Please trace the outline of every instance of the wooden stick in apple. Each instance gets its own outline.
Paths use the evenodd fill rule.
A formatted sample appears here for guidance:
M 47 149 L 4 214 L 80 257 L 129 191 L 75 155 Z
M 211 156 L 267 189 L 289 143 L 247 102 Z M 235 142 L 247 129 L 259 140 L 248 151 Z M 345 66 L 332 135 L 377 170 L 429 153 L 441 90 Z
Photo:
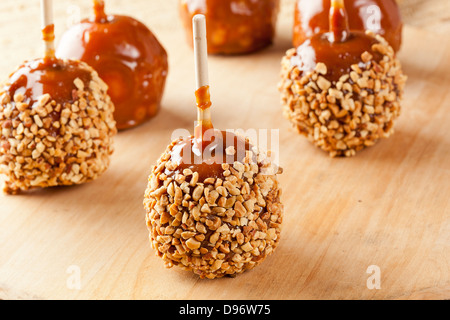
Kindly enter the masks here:
M 196 15 L 193 19 L 194 54 L 195 58 L 196 97 L 197 107 L 197 123 L 194 132 L 195 139 L 202 141 L 204 133 L 208 130 L 213 128 L 210 110 L 211 104 L 209 86 L 208 61 L 206 31 L 206 20 L 204 15 Z
M 54 42 L 55 38 L 54 30 L 53 11 L 53 7 L 52 0 L 41 0 L 41 14 L 42 32 L 43 38 L 45 45 L 45 60 L 51 60 L 55 58 L 55 46 Z

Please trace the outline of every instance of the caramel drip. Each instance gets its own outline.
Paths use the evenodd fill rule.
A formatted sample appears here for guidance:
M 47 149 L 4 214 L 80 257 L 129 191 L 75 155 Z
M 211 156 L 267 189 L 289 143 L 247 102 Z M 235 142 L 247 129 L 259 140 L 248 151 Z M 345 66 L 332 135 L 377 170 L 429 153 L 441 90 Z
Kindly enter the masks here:
M 55 52 L 54 43 L 55 37 L 54 28 L 54 24 L 49 24 L 51 25 L 48 25 L 42 29 L 42 38 L 46 43 L 45 62 L 50 62 L 54 60 L 55 58 Z
M 212 104 L 210 100 L 210 95 L 209 86 L 204 86 L 200 88 L 195 92 L 197 106 L 199 115 L 198 114 L 198 119 L 197 124 L 194 130 L 194 135 L 195 139 L 201 148 L 199 149 L 203 150 L 206 145 L 204 142 L 205 135 L 208 130 L 214 129 L 210 116 L 210 108 Z
M 204 86 L 200 88 L 195 92 L 197 107 L 203 110 L 207 110 L 206 109 L 211 107 L 212 104 L 210 100 L 210 95 L 209 86 Z
M 349 24 L 348 17 L 343 0 L 332 0 L 332 4 L 330 10 L 329 20 L 330 28 L 330 42 L 343 42 L 347 40 L 350 34 Z
M 94 4 L 93 6 L 94 12 L 95 22 L 100 23 L 102 23 L 106 21 L 107 19 L 104 8 L 105 8 L 105 5 L 103 0 L 93 0 Z

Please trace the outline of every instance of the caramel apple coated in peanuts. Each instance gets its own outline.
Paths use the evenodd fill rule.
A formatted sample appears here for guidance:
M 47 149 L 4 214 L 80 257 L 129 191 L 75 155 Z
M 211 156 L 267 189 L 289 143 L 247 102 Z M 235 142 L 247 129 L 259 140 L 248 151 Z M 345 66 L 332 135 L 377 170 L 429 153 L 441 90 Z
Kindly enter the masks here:
M 348 18 L 350 30 L 364 31 L 369 30 L 384 37 L 396 52 L 399 50 L 402 42 L 402 31 L 403 25 L 399 8 L 395 0 L 345 0 L 344 2 L 349 19 Z M 297 47 L 315 34 L 329 30 L 329 14 L 331 6 L 331 0 L 297 0 L 295 7 L 293 45 Z
M 403 92 L 406 78 L 403 74 L 400 62 L 396 57 L 393 49 L 384 38 L 369 31 L 365 32 L 350 30 L 343 0 L 333 0 L 329 18 L 329 31 L 312 35 L 296 48 L 290 49 L 282 60 L 281 80 L 279 85 L 284 115 L 289 119 L 300 134 L 304 135 L 317 146 L 333 156 L 354 156 L 356 152 L 373 145 L 380 139 L 389 137 L 393 132 L 394 121 L 400 115 Z
M 206 42 L 201 46 L 203 54 L 196 53 L 197 62 L 197 89 L 196 94 L 198 117 L 193 136 L 174 140 L 160 157 L 150 173 L 144 199 L 147 225 L 150 232 L 150 241 L 157 255 L 162 258 L 167 268 L 176 266 L 194 273 L 200 277 L 212 279 L 227 276 L 233 277 L 262 263 L 276 248 L 280 239 L 281 225 L 283 218 L 283 206 L 280 201 L 281 193 L 277 178 L 278 169 L 274 171 L 272 163 L 252 145 L 249 140 L 234 133 L 214 129 L 211 121 L 210 110 L 212 105 L 210 99 L 206 68 Z M 194 33 L 201 39 L 206 33 L 196 31 L 195 22 L 205 31 L 204 18 L 196 16 L 194 20 Z
M 27 61 L 14 72 L 0 89 L 0 171 L 6 178 L 4 191 L 12 194 L 31 189 L 80 184 L 97 179 L 105 172 L 109 165 L 110 157 L 113 152 L 113 138 L 117 131 L 113 117 L 114 107 L 107 93 L 107 86 L 90 66 L 80 61 L 59 59 L 54 56 L 53 43 L 53 25 L 48 25 L 43 30 L 43 37 L 46 44 L 46 56 L 42 59 Z

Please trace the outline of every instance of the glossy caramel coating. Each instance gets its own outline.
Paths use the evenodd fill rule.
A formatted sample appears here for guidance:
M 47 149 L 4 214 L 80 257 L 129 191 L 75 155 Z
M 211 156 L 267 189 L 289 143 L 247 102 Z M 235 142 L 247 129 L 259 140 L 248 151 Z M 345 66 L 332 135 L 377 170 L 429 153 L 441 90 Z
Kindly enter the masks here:
M 297 48 L 297 54 L 291 60 L 292 65 L 297 67 L 301 71 L 303 75 L 315 69 L 318 63 L 324 63 L 327 67 L 327 73 L 324 75 L 327 80 L 335 82 L 339 80 L 341 76 L 350 74 L 352 65 L 359 65 L 362 70 L 368 67 L 367 63 L 362 61 L 361 56 L 365 51 L 372 55 L 374 61 L 381 61 L 382 55 L 372 49 L 372 46 L 378 42 L 377 38 L 362 32 L 351 32 L 344 42 L 335 42 L 329 41 L 333 34 L 328 32 L 314 35 Z
M 0 127 L 2 128 L 0 136 L 0 173 L 6 177 L 4 191 L 9 194 L 14 194 L 34 188 L 43 188 L 81 184 L 97 179 L 107 170 L 113 150 L 113 137 L 117 132 L 113 115 L 114 107 L 107 92 L 107 86 L 93 69 L 84 62 L 58 59 L 50 56 L 26 62 L 10 75 L 0 90 Z
M 254 52 L 262 49 L 272 44 L 273 38 L 275 34 L 276 22 L 279 9 L 279 0 L 260 0 L 258 1 L 248 0 L 180 0 L 180 13 L 182 22 L 186 31 L 187 40 L 192 46 L 192 19 L 195 14 L 203 14 L 206 16 L 208 48 L 208 53 L 213 54 L 242 54 Z
M 209 86 L 204 86 L 195 91 L 196 101 L 197 107 L 203 110 L 205 110 L 211 107 L 212 104 L 210 98 L 210 93 Z
M 220 179 L 224 179 L 222 164 L 234 164 L 235 161 L 244 162 L 247 156 L 247 152 L 251 151 L 252 147 L 247 139 L 236 135 L 232 132 L 214 129 L 209 112 L 212 105 L 210 97 L 209 85 L 198 88 L 195 93 L 196 103 L 199 113 L 196 125 L 194 129 L 194 136 L 177 141 L 171 146 L 170 157 L 169 161 L 176 164 L 176 168 L 166 169 L 165 174 L 170 177 L 174 177 L 178 174 L 183 174 L 184 169 L 188 169 L 198 173 L 200 183 L 208 178 Z M 247 159 L 252 160 L 256 164 L 255 158 Z M 205 118 L 205 111 L 209 114 Z
M 156 255 L 162 258 L 166 267 L 170 268 L 176 266 L 192 272 L 202 278 L 214 279 L 226 276 L 232 277 L 254 268 L 265 260 L 276 248 L 280 240 L 284 208 L 280 198 L 282 193 L 278 181 L 276 172 L 273 172 L 271 162 L 255 150 L 256 156 L 261 161 L 255 162 L 251 159 L 246 159 L 242 162 L 233 160 L 240 158 L 231 156 L 230 162 L 219 165 L 202 164 L 197 166 L 185 166 L 178 163 L 179 148 L 184 144 L 178 138 L 163 153 L 150 173 L 143 203 L 146 211 L 146 220 L 149 231 L 149 238 Z M 231 143 L 226 144 L 233 145 L 235 135 L 230 133 Z M 184 143 L 189 145 L 194 143 L 192 137 Z M 219 153 L 223 152 L 222 147 L 216 147 Z
M 406 78 L 402 71 L 401 63 L 395 56 L 394 51 L 382 36 L 376 35 L 378 42 L 372 45 L 372 50 L 362 52 L 360 61 L 351 66 L 351 71 L 342 75 L 337 81 L 330 81 L 329 68 L 336 70 L 336 66 L 328 65 L 321 62 L 311 64 L 313 70 L 300 70 L 295 62 L 299 62 L 298 51 L 295 47 L 287 51 L 286 55 L 282 60 L 281 80 L 278 87 L 280 92 L 284 116 L 290 121 L 300 134 L 308 138 L 312 143 L 326 152 L 332 157 L 351 157 L 366 148 L 374 145 L 381 139 L 390 137 L 394 132 L 395 121 L 401 115 L 401 104 Z M 340 44 L 334 44 L 334 49 Z
M 45 44 L 46 50 L 44 58 L 47 59 L 54 59 L 55 57 L 55 50 L 54 43 L 55 37 L 54 28 L 55 30 L 54 24 L 51 24 L 46 26 L 41 30 L 42 34 L 42 40 L 43 40 Z
M 130 128 L 138 125 L 153 117 L 158 113 L 164 90 L 168 69 L 167 53 L 158 40 L 144 24 L 128 16 L 114 15 L 106 15 L 102 7 L 96 7 L 94 16 L 79 23 L 70 28 L 63 36 L 58 47 L 56 54 L 59 57 L 82 60 L 92 66 L 109 86 L 108 92 L 115 106 L 114 116 L 117 122 L 117 126 L 120 130 Z
M 73 91 L 77 89 L 74 83 L 75 79 L 80 79 L 87 87 L 92 77 L 90 71 L 81 67 L 78 61 L 55 59 L 48 59 L 44 58 L 30 61 L 25 63 L 21 66 L 10 77 L 7 85 L 4 90 L 8 92 L 12 98 L 17 94 L 21 94 L 24 98 L 24 102 L 31 105 L 35 104 L 42 95 L 48 94 L 58 103 L 62 104 L 69 103 L 73 103 L 77 98 Z
M 243 162 L 247 155 L 247 151 L 251 151 L 252 147 L 250 143 L 242 137 L 238 136 L 231 132 L 210 129 L 207 133 L 207 138 L 203 137 L 203 140 L 197 139 L 193 136 L 183 140 L 178 141 L 172 148 L 170 154 L 170 161 L 177 164 L 176 168 L 172 170 L 166 169 L 165 174 L 173 177 L 177 174 L 182 174 L 185 169 L 189 169 L 193 172 L 197 172 L 199 176 L 199 181 L 201 182 L 208 178 L 220 178 L 224 180 L 222 164 L 226 163 L 231 165 L 236 161 Z M 251 159 L 255 163 L 255 159 Z
M 372 32 L 350 31 L 348 15 L 345 5 L 344 0 L 332 0 L 332 5 L 329 12 L 329 31 L 315 34 L 296 48 L 296 54 L 291 59 L 291 64 L 297 67 L 301 73 L 300 76 L 304 75 L 315 70 L 318 63 L 322 63 L 326 67 L 327 71 L 323 76 L 327 81 L 336 82 L 343 76 L 348 76 L 352 70 L 352 66 L 356 65 L 363 69 L 370 67 L 369 63 L 378 62 L 382 59 L 382 55 L 373 50 L 373 46 L 379 42 Z M 373 58 L 368 61 L 362 61 L 362 53 L 368 54 Z
M 399 51 L 402 40 L 402 29 L 403 25 L 399 9 L 395 0 L 345 0 L 345 6 L 347 11 L 350 30 L 357 30 L 361 31 L 370 30 L 384 37 L 389 43 L 395 51 Z M 329 24 L 330 0 L 298 0 L 295 9 L 293 45 L 297 47 L 315 34 L 329 30 Z M 381 19 L 375 19 L 378 14 Z

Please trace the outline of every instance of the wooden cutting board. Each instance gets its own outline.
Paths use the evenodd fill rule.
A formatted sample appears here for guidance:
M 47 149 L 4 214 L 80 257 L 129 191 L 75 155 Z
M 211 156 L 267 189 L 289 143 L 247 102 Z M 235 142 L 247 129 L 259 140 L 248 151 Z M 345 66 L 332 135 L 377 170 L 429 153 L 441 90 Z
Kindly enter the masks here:
M 296 134 L 281 114 L 277 84 L 281 58 L 290 45 L 292 22 L 292 1 L 284 1 L 275 46 L 256 54 L 239 57 L 210 57 L 210 66 L 214 124 L 220 128 L 257 128 L 280 129 L 280 157 L 284 172 L 280 178 L 284 191 L 285 216 L 281 242 L 275 253 L 260 266 L 233 279 L 201 280 L 192 274 L 178 269 L 165 269 L 148 242 L 142 199 L 150 168 L 170 141 L 171 132 L 177 128 L 192 128 L 195 117 L 194 96 L 193 53 L 186 44 L 176 10 L 176 1 L 107 1 L 108 11 L 132 15 L 144 22 L 157 34 L 170 55 L 170 71 L 162 109 L 158 116 L 146 124 L 118 135 L 111 167 L 99 180 L 82 186 L 36 191 L 17 196 L 0 195 L 0 298 L 83 299 L 254 299 L 450 299 L 450 112 L 450 38 L 406 25 L 400 59 L 409 78 L 401 117 L 397 123 L 395 135 L 350 159 L 332 159 Z M 41 54 L 38 2 L 8 0 L 0 4 L 1 77 L 6 78 L 22 60 L 37 57 Z M 74 15 L 88 15 L 90 1 L 54 1 L 58 37 Z M 378 275 L 380 280 L 380 290 L 369 286 Z M 81 280 L 79 287 L 73 285 L 74 276 Z

